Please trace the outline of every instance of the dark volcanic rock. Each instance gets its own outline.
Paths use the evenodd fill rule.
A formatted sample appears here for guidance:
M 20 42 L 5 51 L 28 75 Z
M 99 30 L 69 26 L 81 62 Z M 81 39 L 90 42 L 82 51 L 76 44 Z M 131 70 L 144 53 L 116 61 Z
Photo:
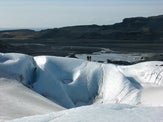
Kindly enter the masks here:
M 73 26 L 60 28 L 48 29 L 40 31 L 37 31 L 25 29 L 4 31 L 0 31 L 0 52 L 9 52 L 13 51 L 14 52 L 27 53 L 33 55 L 47 54 L 56 55 L 60 55 L 64 56 L 68 54 L 74 53 L 78 53 L 89 52 L 91 48 L 91 52 L 94 52 L 99 49 L 104 48 L 109 48 L 116 51 L 139 51 L 143 52 L 146 51 L 150 52 L 152 51 L 159 52 L 163 52 L 163 15 L 158 16 L 148 17 L 147 18 L 143 17 L 125 18 L 121 23 L 117 23 L 113 25 L 103 25 L 101 26 L 97 25 L 93 25 Z M 63 49 L 63 47 L 78 47 L 76 48 Z M 87 49 L 83 47 L 90 47 Z M 44 47 L 41 45 L 45 45 Z

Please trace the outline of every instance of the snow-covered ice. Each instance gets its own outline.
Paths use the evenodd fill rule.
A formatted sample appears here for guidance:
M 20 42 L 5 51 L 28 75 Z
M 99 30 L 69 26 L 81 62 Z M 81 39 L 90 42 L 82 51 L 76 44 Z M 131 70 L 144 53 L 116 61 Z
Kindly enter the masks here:
M 67 110 L 56 113 L 51 113 L 43 115 L 39 115 L 35 116 L 27 117 L 22 118 L 13 120 L 12 122 L 162 122 L 163 120 L 163 108 L 155 107 L 148 107 L 138 106 L 134 106 L 119 104 L 103 104 L 99 105 L 94 105 Z
M 154 61 L 156 62 L 148 62 L 140 63 L 135 65 L 127 66 L 122 66 L 111 64 L 103 64 L 76 59 L 59 57 L 49 56 L 39 56 L 34 58 L 38 66 L 37 75 L 37 80 L 32 86 L 33 89 L 39 93 L 44 95 L 50 99 L 63 106 L 69 108 L 78 106 L 83 105 L 87 105 L 95 103 L 95 104 L 100 103 L 121 103 L 137 105 L 135 104 L 140 104 L 145 101 L 142 99 L 142 91 L 144 93 L 146 86 L 152 86 L 159 87 L 162 91 L 163 81 L 163 75 L 162 71 L 163 69 L 162 62 Z M 154 105 L 155 103 L 150 102 Z M 153 95 L 151 98 L 155 96 Z
M 37 73 L 37 81 L 33 83 L 31 87 L 37 92 L 43 95 L 61 105 L 67 108 L 70 108 L 83 105 L 87 105 L 95 103 L 119 103 L 138 104 L 140 97 L 141 86 L 138 82 L 133 83 L 121 73 L 118 69 L 116 65 L 110 64 L 101 64 L 93 62 L 89 62 L 81 60 L 68 58 L 64 58 L 51 56 L 39 56 L 34 58 L 38 66 Z
M 99 112 L 97 111 L 101 111 L 105 114 L 100 116 L 106 116 L 106 113 L 111 115 L 109 117 L 114 117 L 122 114 L 122 116 L 128 120 L 131 120 L 128 115 L 123 115 L 131 112 L 135 113 L 135 117 L 143 118 L 142 121 L 147 120 L 146 114 L 138 115 L 144 111 L 147 112 L 147 115 L 152 115 L 152 111 L 151 113 L 150 110 L 156 111 L 154 115 L 150 117 L 154 118 L 159 117 L 163 111 L 162 107 L 155 107 L 158 106 L 163 106 L 163 99 L 160 97 L 163 93 L 163 62 L 159 61 L 145 62 L 127 66 L 118 65 L 110 64 L 103 64 L 94 62 L 90 62 L 79 59 L 61 57 L 49 56 L 38 56 L 34 57 L 22 54 L 10 53 L 0 53 L 0 98 L 0 102 L 2 105 L 0 108 L 0 119 L 14 119 L 14 118 L 32 115 L 48 113 L 54 111 L 59 111 L 65 108 L 69 108 L 80 107 L 77 109 L 70 109 L 70 113 L 77 110 L 79 113 L 88 108 L 90 112 L 95 111 L 95 113 L 91 114 L 88 118 L 92 116 L 97 116 Z M 55 118 L 63 112 L 56 113 L 54 113 L 41 116 L 36 116 L 37 119 L 45 118 L 50 116 L 50 118 Z M 86 105 L 90 105 L 93 104 L 93 106 L 88 107 L 84 108 L 78 106 Z M 133 105 L 133 106 L 125 105 L 118 105 L 119 104 L 128 104 Z M 117 104 L 116 107 L 113 105 L 108 105 L 113 103 Z M 112 107 L 117 108 L 116 111 L 112 110 Z M 69 110 L 66 110 L 66 115 L 69 114 Z M 156 106 L 154 107 L 144 107 L 142 106 Z M 107 106 L 108 106 L 108 110 L 103 109 Z M 135 109 L 126 109 L 133 107 Z M 104 106 L 98 104 L 105 104 Z M 119 109 L 119 107 L 123 108 L 125 109 Z M 62 120 L 63 118 L 69 116 L 63 116 Z M 107 116 L 106 119 L 110 119 Z M 115 113 L 113 115 L 110 113 Z M 134 105 L 138 105 L 138 107 Z M 157 120 L 161 120 L 161 118 Z M 134 114 L 130 115 L 133 116 Z
M 56 111 L 64 110 L 64 108 L 56 104 L 35 92 L 26 87 L 19 82 L 15 80 L 11 80 L 4 78 L 0 78 L 0 121 L 3 119 L 12 119 L 20 117 L 34 115 L 39 114 L 43 114 Z

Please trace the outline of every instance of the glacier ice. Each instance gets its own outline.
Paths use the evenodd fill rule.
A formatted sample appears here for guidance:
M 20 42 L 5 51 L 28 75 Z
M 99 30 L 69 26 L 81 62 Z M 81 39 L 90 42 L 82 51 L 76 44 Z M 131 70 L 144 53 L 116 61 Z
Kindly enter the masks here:
M 119 103 L 136 105 L 142 103 L 142 92 L 146 85 L 150 86 L 161 87 L 162 89 L 163 83 L 163 69 L 161 61 L 147 62 L 137 64 L 128 66 L 123 66 L 111 64 L 102 64 L 94 62 L 90 62 L 79 59 L 67 58 L 63 57 L 47 56 L 39 56 L 33 57 L 26 55 L 22 54 L 10 53 L 0 53 L 0 76 L 14 78 L 21 82 L 28 87 L 45 97 L 66 108 L 71 108 L 84 105 L 108 103 Z
M 0 53 L 0 75 L 1 77 L 5 77 L 18 80 L 19 81 L 26 85 L 31 84 L 32 84 L 32 81 L 33 83 L 35 79 L 34 78 L 35 73 L 34 73 L 36 68 L 36 64 L 32 56 L 30 56 L 23 54 L 7 53 L 6 54 Z
M 94 62 L 90 62 L 78 59 L 50 56 L 39 56 L 33 57 L 28 55 L 15 53 L 0 53 L 0 91 L 1 100 L 0 98 L 1 108 L 0 121 L 26 116 L 40 114 L 49 113 L 44 115 L 40 115 L 15 119 L 14 122 L 25 121 L 56 121 L 104 121 L 136 121 L 144 122 L 149 121 L 163 121 L 162 115 L 163 113 L 163 100 L 161 97 L 163 93 L 163 62 L 157 61 L 145 62 L 127 66 L 110 64 L 103 64 Z M 63 111 L 60 112 L 48 113 L 53 111 L 58 111 L 63 110 Z M 78 107 L 84 105 L 90 105 L 92 106 Z M 74 109 L 64 110 L 66 108 L 72 108 Z M 46 99 L 47 98 L 53 101 L 53 103 Z
M 76 108 L 71 109 L 62 111 L 61 112 L 45 114 L 46 115 L 39 115 L 28 117 L 27 117 L 16 119 L 10 122 L 31 122 L 29 121 L 36 122 L 80 122 L 162 122 L 163 120 L 163 116 L 162 118 L 163 112 L 163 107 L 151 107 L 135 106 L 119 104 L 101 104 L 99 105 L 93 105 Z

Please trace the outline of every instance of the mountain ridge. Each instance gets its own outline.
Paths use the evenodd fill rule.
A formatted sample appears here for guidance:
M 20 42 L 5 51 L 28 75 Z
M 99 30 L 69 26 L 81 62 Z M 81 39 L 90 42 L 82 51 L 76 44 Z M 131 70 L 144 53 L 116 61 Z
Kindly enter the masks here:
M 99 50 L 102 48 L 109 48 L 116 51 L 127 51 L 131 52 L 132 51 L 145 52 L 143 51 L 152 52 L 155 50 L 157 52 L 162 52 L 163 40 L 163 15 L 158 15 L 160 16 L 142 17 L 125 18 L 122 22 L 111 25 L 85 25 L 71 26 L 59 28 L 48 29 L 37 31 L 27 29 L 13 30 L 8 30 L 0 31 L 0 48 L 1 46 L 0 52 L 11 52 L 26 53 L 32 55 L 48 54 L 51 55 L 68 56 L 66 55 L 77 53 L 94 52 Z M 85 51 L 85 47 L 92 47 L 88 49 Z M 78 48 L 80 45 L 80 49 Z
M 90 25 L 86 25 L 70 26 L 58 28 L 48 29 L 43 30 L 39 31 L 36 31 L 28 29 L 12 30 L 8 30 L 0 31 L 0 40 L 3 39 L 15 39 L 13 38 L 22 39 L 20 38 L 27 39 L 72 39 L 70 40 L 76 39 L 74 40 L 83 39 L 87 39 L 91 40 L 92 39 L 111 40 L 143 40 L 141 41 L 148 40 L 163 40 L 163 35 L 162 37 L 163 31 L 163 15 L 159 15 L 159 16 L 146 17 L 142 17 L 124 18 L 122 22 L 113 24 L 114 25 L 94 25 L 96 24 Z

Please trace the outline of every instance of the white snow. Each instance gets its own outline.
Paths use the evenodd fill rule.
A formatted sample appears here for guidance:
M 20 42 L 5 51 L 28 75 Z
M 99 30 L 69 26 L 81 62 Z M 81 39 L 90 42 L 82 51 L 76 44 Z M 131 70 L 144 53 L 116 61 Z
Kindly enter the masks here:
M 37 93 L 24 86 L 23 84 L 27 84 L 27 81 L 32 81 L 33 77 L 33 69 L 35 64 L 33 61 L 32 57 L 26 55 L 20 54 L 0 54 L 0 122 L 4 119 L 13 119 L 19 117 L 27 116 L 32 115 L 49 113 L 49 112 L 62 110 L 65 108 L 63 108 L 49 100 L 43 97 Z
M 135 113 L 135 117 L 139 117 L 139 119 L 132 118 L 139 121 L 141 117 L 143 122 L 149 119 L 143 114 L 139 116 L 140 113 L 147 112 L 147 114 L 151 115 L 150 111 L 156 111 L 157 115 L 150 116 L 157 120 L 156 116 L 160 117 L 160 112 L 163 112 L 162 107 L 150 107 L 146 108 L 142 106 L 162 106 L 163 106 L 163 100 L 161 97 L 163 93 L 163 62 L 160 61 L 146 62 L 128 66 L 123 66 L 111 64 L 103 64 L 94 62 L 90 62 L 79 59 L 68 58 L 51 56 L 39 56 L 33 57 L 26 55 L 22 54 L 10 53 L 0 53 L 0 104 L 3 104 L 0 108 L 0 117 L 2 120 L 38 114 L 42 114 L 54 111 L 63 110 L 63 108 L 58 105 L 68 108 L 79 107 L 78 109 L 71 109 L 69 115 L 69 110 L 65 112 L 70 116 L 73 111 L 79 110 L 79 113 L 87 108 L 81 107 L 78 106 L 94 104 L 94 105 L 90 107 L 89 106 L 90 112 L 95 111 L 88 118 L 92 119 L 91 116 L 96 116 L 100 113 L 95 110 L 103 112 L 100 115 L 104 112 L 104 116 L 111 114 L 109 117 L 106 117 L 108 120 L 112 118 L 121 114 L 123 119 L 131 120 L 129 117 L 130 113 Z M 136 105 L 144 105 L 139 107 L 134 107 L 123 105 L 117 105 L 115 114 L 111 104 L 111 106 L 107 103 L 114 103 Z M 59 113 L 40 116 L 37 116 L 45 120 L 47 119 L 60 116 L 60 111 Z M 108 106 L 109 110 L 107 112 L 104 108 Z M 97 104 L 107 104 L 103 106 L 101 106 Z M 130 107 L 135 109 L 124 109 Z M 81 118 L 86 115 L 81 114 Z M 97 119 L 98 122 L 102 119 Z M 134 114 L 130 115 L 134 117 Z M 52 100 L 53 102 L 48 101 Z M 114 113 L 113 115 L 110 113 Z M 123 115 L 126 113 L 127 115 Z M 49 100 L 45 99 L 48 98 Z
M 133 77 L 135 80 L 143 85 L 159 86 L 163 86 L 163 62 L 161 61 L 150 61 L 152 62 L 147 62 L 139 63 L 134 65 L 126 66 L 118 66 L 119 70 L 126 76 L 129 77 Z
M 163 62 L 159 61 L 153 61 L 149 62 L 145 62 L 129 66 L 118 66 L 118 69 L 127 77 L 133 78 L 134 79 L 138 82 L 140 83 L 143 88 L 141 92 L 141 101 L 140 99 L 141 104 L 152 106 L 163 106 L 163 97 L 161 97 L 163 94 Z
M 138 104 L 140 101 L 140 96 L 141 86 L 138 82 L 133 83 L 117 69 L 117 66 L 112 64 L 102 64 L 93 62 L 89 62 L 82 60 L 68 58 L 64 58 L 51 56 L 39 56 L 34 58 L 38 66 L 37 75 L 37 81 L 31 87 L 37 92 L 44 95 L 48 98 L 65 107 L 68 108 L 84 105 L 87 105 L 95 103 L 117 103 Z M 43 59 L 43 62 L 40 61 Z
M 163 87 L 146 87 L 148 88 L 144 88 L 142 91 L 141 98 L 141 103 L 142 105 L 155 106 L 163 106 L 163 96 L 162 98 L 163 92 Z
M 151 107 L 135 106 L 116 104 L 103 104 L 99 105 L 94 105 L 67 110 L 55 113 L 51 113 L 44 115 L 40 115 L 28 117 L 26 117 L 14 120 L 11 122 L 162 122 L 163 120 L 163 108 L 161 107 Z
M 0 121 L 3 119 L 13 119 L 15 118 L 27 116 L 39 114 L 43 114 L 55 111 L 64 110 L 64 108 L 63 108 L 49 100 L 45 98 L 33 91 L 23 85 L 19 82 L 15 80 L 11 80 L 4 78 L 0 78 Z
M 116 103 L 135 104 L 133 105 L 144 103 L 144 93 L 146 84 L 150 84 L 151 87 L 156 86 L 160 87 L 161 92 L 162 90 L 163 76 L 162 69 L 163 71 L 163 66 L 161 66 L 162 62 L 148 62 L 140 63 L 135 65 L 127 66 L 121 66 L 110 64 L 101 64 L 93 62 L 89 62 L 82 60 L 67 58 L 56 57 L 48 56 L 39 56 L 35 57 L 35 61 L 40 68 L 41 69 L 37 81 L 33 85 L 33 89 L 42 94 L 46 91 L 46 94 L 51 96 L 46 96 L 51 99 L 57 103 L 65 107 L 69 108 L 82 105 L 87 105 L 95 103 Z M 148 99 L 146 100 L 151 102 L 152 105 L 157 105 L 156 102 L 152 102 L 152 100 Z M 47 90 L 42 90 L 42 83 L 45 88 Z M 163 105 L 162 100 L 160 100 L 159 105 Z M 42 64 L 41 59 L 47 63 Z M 59 91 L 61 93 L 57 96 Z M 63 100 L 59 98 L 64 98 L 64 102 Z

